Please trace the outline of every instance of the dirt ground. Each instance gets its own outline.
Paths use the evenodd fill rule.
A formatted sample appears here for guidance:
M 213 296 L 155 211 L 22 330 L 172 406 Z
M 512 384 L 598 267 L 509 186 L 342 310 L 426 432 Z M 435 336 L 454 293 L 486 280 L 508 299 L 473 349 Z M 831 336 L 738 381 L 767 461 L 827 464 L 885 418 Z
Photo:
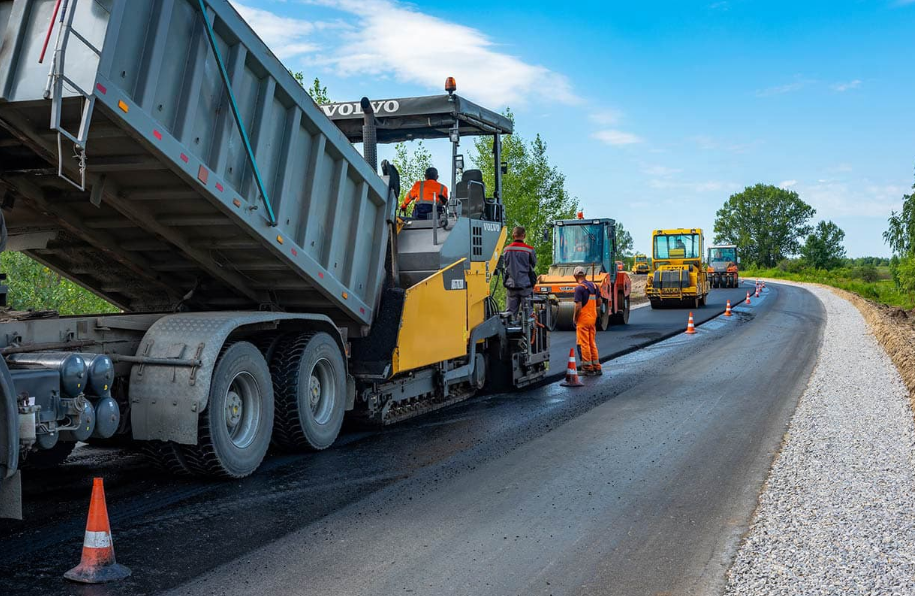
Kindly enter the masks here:
M 630 274 L 632 285 L 630 299 L 630 304 L 635 305 L 647 302 L 647 297 L 645 296 L 645 292 L 647 277 L 646 275 L 642 275 Z

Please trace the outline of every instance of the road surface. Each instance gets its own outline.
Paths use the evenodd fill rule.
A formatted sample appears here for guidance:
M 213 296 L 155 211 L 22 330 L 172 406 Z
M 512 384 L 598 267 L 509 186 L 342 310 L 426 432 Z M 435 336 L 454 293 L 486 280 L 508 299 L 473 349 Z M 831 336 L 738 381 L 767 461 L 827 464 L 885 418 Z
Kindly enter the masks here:
M 552 384 L 529 391 L 484 397 L 378 432 L 347 433 L 337 447 L 316 455 L 270 457 L 259 474 L 236 483 L 178 480 L 159 474 L 125 450 L 82 449 L 55 477 L 25 480 L 27 522 L 0 522 L 0 569 L 7 591 L 18 594 L 103 593 L 66 584 L 59 576 L 78 561 L 91 475 L 104 474 L 118 560 L 135 573 L 108 594 L 150 594 L 172 589 L 181 594 L 289 593 L 294 594 L 708 594 L 723 586 L 724 572 L 751 515 L 759 488 L 815 359 L 823 315 L 818 301 L 801 289 L 771 287 L 767 297 L 729 320 L 714 319 L 693 336 L 682 335 L 617 359 L 605 377 L 585 379 L 587 387 L 571 391 Z
M 686 329 L 689 311 L 694 313 L 694 323 L 700 324 L 723 313 L 728 299 L 734 307 L 745 300 L 746 292 L 754 289 L 754 284 L 745 280 L 738 289 L 713 289 L 708 296 L 706 305 L 697 309 L 682 308 L 653 310 L 647 305 L 631 310 L 629 325 L 612 325 L 606 330 L 597 334 L 598 351 L 602 361 L 619 356 L 670 337 Z M 564 375 L 570 347 L 576 346 L 575 331 L 558 331 L 551 334 L 551 369 L 555 375 Z

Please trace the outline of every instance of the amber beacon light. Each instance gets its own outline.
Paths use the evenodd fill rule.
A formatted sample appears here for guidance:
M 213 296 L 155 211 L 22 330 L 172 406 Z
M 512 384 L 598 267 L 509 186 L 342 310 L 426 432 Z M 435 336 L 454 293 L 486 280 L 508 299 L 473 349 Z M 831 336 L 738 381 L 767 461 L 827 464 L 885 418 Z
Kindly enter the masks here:
M 447 77 L 445 83 L 445 89 L 449 95 L 453 94 L 456 90 L 456 82 L 454 77 Z

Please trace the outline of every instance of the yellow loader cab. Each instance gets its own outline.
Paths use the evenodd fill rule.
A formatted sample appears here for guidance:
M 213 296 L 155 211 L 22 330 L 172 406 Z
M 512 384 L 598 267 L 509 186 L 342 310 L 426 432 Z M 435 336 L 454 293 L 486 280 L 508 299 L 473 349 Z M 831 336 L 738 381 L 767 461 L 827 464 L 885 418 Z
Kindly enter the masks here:
M 709 291 L 709 283 L 705 265 L 702 261 L 703 249 L 703 234 L 700 228 L 680 228 L 654 231 L 652 237 L 653 273 L 647 278 L 646 293 L 652 308 L 659 308 L 665 305 L 696 308 L 704 305 Z
M 632 274 L 649 274 L 651 269 L 650 260 L 645 254 L 637 253 L 634 257 L 632 269 Z

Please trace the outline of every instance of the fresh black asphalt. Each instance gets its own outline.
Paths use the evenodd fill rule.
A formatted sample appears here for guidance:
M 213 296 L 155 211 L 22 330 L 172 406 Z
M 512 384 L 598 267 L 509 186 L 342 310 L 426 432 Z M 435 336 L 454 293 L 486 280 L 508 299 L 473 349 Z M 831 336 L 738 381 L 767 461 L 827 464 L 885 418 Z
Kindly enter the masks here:
M 347 433 L 334 448 L 317 454 L 273 455 L 255 476 L 231 483 L 172 478 L 155 470 L 127 449 L 82 448 L 56 474 L 25 478 L 26 522 L 0 521 L 0 572 L 6 592 L 14 594 L 153 594 L 171 589 L 188 594 L 288 593 L 293 594 L 710 594 L 718 591 L 797 400 L 815 361 L 824 315 L 818 301 L 802 289 L 770 286 L 766 298 L 740 310 L 735 317 L 710 321 L 693 336 L 682 335 L 685 311 L 636 309 L 628 327 L 605 332 L 601 340 L 659 332 L 676 336 L 613 361 L 605 377 L 585 379 L 586 387 L 569 391 L 553 383 L 528 391 L 482 397 L 381 431 Z M 134 575 L 113 587 L 87 588 L 66 583 L 60 575 L 78 562 L 92 475 L 104 476 L 118 561 L 132 568 Z M 669 324 L 654 323 L 653 316 L 671 317 Z

